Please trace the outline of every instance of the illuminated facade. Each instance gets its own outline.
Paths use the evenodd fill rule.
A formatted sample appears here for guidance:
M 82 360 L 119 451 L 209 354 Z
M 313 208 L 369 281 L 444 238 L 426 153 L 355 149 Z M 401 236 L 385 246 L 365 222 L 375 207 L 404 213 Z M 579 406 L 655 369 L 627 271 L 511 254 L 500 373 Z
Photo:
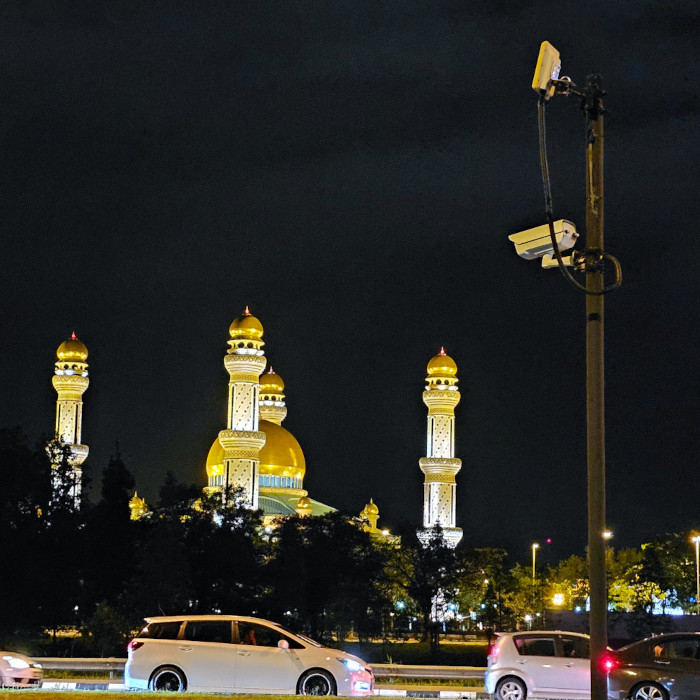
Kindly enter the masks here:
M 89 448 L 81 443 L 82 423 L 82 396 L 87 389 L 89 384 L 87 359 L 88 351 L 85 345 L 73 333 L 71 338 L 61 343 L 56 352 L 57 357 L 52 383 L 57 393 L 55 435 L 69 450 L 70 477 L 72 484 L 69 495 L 73 500 L 75 506 L 79 508 L 81 497 L 82 465 L 88 455 Z M 54 471 L 53 485 L 56 490 L 58 463 L 51 466 Z
M 248 507 L 262 509 L 267 523 L 283 515 L 321 515 L 335 509 L 308 497 L 308 492 L 302 487 L 306 468 L 304 455 L 297 439 L 281 425 L 287 414 L 283 379 L 271 368 L 263 375 L 266 363 L 263 347 L 263 325 L 246 307 L 244 314 L 233 321 L 229 330 L 229 349 L 223 363 L 230 375 L 227 429 L 221 431 L 211 447 L 206 461 L 207 483 L 205 490 L 210 493 L 228 486 L 241 489 Z
M 426 386 L 423 395 L 423 400 L 428 409 L 427 432 L 427 456 L 419 460 L 420 468 L 425 476 L 424 489 L 423 529 L 418 531 L 419 538 L 424 544 L 428 541 L 431 529 L 438 525 L 442 528 L 445 539 L 453 548 L 462 539 L 463 531 L 455 526 L 456 512 L 456 474 L 461 470 L 461 460 L 455 457 L 455 408 L 461 399 L 457 384 L 457 365 L 442 347 L 440 352 L 430 360 L 427 366 Z

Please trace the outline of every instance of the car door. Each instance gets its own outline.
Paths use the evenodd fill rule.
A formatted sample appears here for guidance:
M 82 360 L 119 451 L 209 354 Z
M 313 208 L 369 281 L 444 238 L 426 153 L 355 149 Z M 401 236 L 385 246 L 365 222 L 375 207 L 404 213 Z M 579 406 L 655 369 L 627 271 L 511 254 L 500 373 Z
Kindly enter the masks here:
M 197 689 L 223 692 L 236 688 L 236 667 L 237 663 L 236 648 L 232 641 L 232 620 L 188 620 L 178 646 L 177 663 L 185 673 L 189 690 Z
M 253 690 L 265 690 L 292 691 L 296 689 L 296 682 L 304 669 L 294 648 L 285 648 L 278 646 L 281 639 L 289 640 L 281 631 L 263 624 L 239 621 L 236 649 L 237 661 L 237 688 L 242 691 Z
M 559 675 L 560 689 L 566 697 L 579 698 L 590 698 L 590 644 L 587 638 L 579 635 L 559 634 L 560 645 L 557 663 L 560 671 Z
M 685 637 L 675 637 L 661 641 L 654 647 L 654 665 L 661 670 L 663 676 L 672 679 L 674 691 L 677 697 L 687 700 L 700 700 L 700 642 L 698 636 L 689 636 Z
M 557 661 L 556 648 L 556 635 L 532 635 L 524 634 L 514 637 L 513 641 L 518 652 L 518 657 L 515 663 L 515 668 L 521 672 L 524 676 L 530 679 L 532 694 L 551 694 L 559 686 L 562 670 Z

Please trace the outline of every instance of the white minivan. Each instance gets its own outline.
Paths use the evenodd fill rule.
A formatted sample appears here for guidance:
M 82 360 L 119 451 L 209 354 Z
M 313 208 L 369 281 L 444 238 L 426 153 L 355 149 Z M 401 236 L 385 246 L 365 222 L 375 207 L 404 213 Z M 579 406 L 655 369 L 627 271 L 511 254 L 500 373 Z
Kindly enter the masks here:
M 373 695 L 374 678 L 371 667 L 357 657 L 335 649 L 325 647 L 307 637 L 289 632 L 279 624 L 258 618 L 226 615 L 183 615 L 145 618 L 146 625 L 128 645 L 128 657 L 125 669 L 125 683 L 128 688 L 162 691 L 232 692 L 255 693 L 364 696 Z

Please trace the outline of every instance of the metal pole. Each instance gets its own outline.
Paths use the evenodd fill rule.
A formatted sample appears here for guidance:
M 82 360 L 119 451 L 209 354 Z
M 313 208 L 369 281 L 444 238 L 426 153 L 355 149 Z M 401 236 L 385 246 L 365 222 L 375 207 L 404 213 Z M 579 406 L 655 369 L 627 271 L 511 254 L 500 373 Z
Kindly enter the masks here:
M 696 572 L 696 613 L 700 615 L 700 536 L 696 536 L 691 539 L 695 544 Z
M 607 700 L 607 676 L 601 664 L 607 646 L 607 599 L 605 561 L 605 542 L 602 534 L 605 528 L 605 445 L 604 396 L 604 297 L 602 292 L 604 285 L 604 273 L 602 264 L 604 199 L 603 192 L 603 118 L 601 75 L 589 75 L 583 105 L 587 118 L 586 185 L 586 290 L 586 352 L 588 513 L 588 545 L 590 592 L 590 650 L 591 700 Z

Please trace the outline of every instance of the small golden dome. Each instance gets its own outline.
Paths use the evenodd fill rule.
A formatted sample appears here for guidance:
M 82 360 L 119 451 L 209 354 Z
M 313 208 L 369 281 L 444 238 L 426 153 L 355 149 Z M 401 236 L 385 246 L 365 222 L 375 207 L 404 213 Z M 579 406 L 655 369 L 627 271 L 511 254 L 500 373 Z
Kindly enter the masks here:
M 444 347 L 442 347 L 439 353 L 430 360 L 427 366 L 427 372 L 429 376 L 454 376 L 457 372 L 457 366 L 454 360 L 446 354 Z
M 267 372 L 260 377 L 260 393 L 282 393 L 285 386 L 284 382 L 280 376 L 274 372 L 273 368 L 271 366 Z
M 296 506 L 296 510 L 311 510 L 311 500 L 305 496 L 298 499 Z
M 71 338 L 60 344 L 56 352 L 57 358 L 59 361 L 66 362 L 76 361 L 81 362 L 85 362 L 88 356 L 88 351 L 85 345 L 77 338 L 75 333 L 73 331 Z
M 379 511 L 379 510 L 376 504 L 375 505 L 372 499 L 371 499 L 369 504 L 365 505 L 364 512 L 368 515 L 378 515 Z
M 247 305 L 242 316 L 235 319 L 228 330 L 232 339 L 260 340 L 263 335 L 263 327 L 260 321 L 250 313 Z

